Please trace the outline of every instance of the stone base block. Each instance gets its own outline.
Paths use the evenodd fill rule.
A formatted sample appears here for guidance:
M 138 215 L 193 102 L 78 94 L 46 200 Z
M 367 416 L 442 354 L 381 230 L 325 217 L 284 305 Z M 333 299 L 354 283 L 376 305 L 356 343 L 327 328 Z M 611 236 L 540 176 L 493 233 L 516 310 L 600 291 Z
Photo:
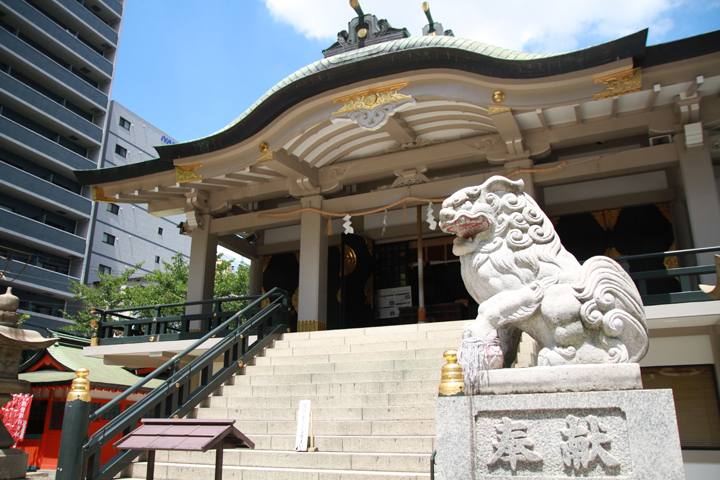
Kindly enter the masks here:
M 0 449 L 0 480 L 16 479 L 25 478 L 27 469 L 28 459 L 28 454 L 21 450 L 15 449 Z
M 486 395 L 459 397 L 438 397 L 436 405 L 437 462 L 440 478 L 446 480 L 469 479 L 491 479 L 515 477 L 538 479 L 604 478 L 675 480 L 685 478 L 672 394 L 671 390 L 616 390 L 526 394 Z

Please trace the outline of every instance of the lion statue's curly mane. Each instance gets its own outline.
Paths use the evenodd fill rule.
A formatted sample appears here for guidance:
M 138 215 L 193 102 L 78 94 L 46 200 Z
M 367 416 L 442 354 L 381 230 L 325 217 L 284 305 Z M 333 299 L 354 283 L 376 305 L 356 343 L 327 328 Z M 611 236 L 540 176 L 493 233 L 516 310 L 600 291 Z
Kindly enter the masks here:
M 477 320 L 464 327 L 461 355 L 473 344 L 487 352 L 493 352 L 493 347 L 502 347 L 507 354 L 511 346 L 500 344 L 503 339 L 513 336 L 502 335 L 503 331 L 522 330 L 538 341 L 542 348 L 538 355 L 538 365 L 553 365 L 582 363 L 637 362 L 646 354 L 648 343 L 647 328 L 640 295 L 630 277 L 615 261 L 603 256 L 591 257 L 582 266 L 563 246 L 550 220 L 531 197 L 523 192 L 524 183 L 497 176 L 489 179 L 482 185 L 462 189 L 444 201 L 440 216 L 440 224 L 443 231 L 456 235 L 453 252 L 461 258 L 462 274 L 467 290 L 479 304 Z M 475 361 L 488 368 L 499 368 L 502 364 L 501 354 L 496 350 L 489 360 L 481 358 Z

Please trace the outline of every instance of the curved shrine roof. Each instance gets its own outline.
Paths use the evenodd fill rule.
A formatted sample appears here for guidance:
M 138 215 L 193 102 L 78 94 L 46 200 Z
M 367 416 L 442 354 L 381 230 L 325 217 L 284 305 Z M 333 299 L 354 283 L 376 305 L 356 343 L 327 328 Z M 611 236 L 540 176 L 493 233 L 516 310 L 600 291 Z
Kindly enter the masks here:
M 607 43 L 572 52 L 557 54 L 531 54 L 492 46 L 476 41 L 447 36 L 412 37 L 380 43 L 319 60 L 293 73 L 274 86 L 229 125 L 206 137 L 183 143 L 155 147 L 161 157 L 157 159 L 112 168 L 75 171 L 76 176 L 80 185 L 91 185 L 123 180 L 168 171 L 174 169 L 173 160 L 217 151 L 237 144 L 253 136 L 294 105 L 323 92 L 365 80 L 400 73 L 428 69 L 453 69 L 499 79 L 539 79 L 588 69 L 631 57 L 635 67 L 647 67 L 695 57 L 720 50 L 720 31 L 710 33 L 660 45 L 646 47 L 648 29 L 641 31 Z

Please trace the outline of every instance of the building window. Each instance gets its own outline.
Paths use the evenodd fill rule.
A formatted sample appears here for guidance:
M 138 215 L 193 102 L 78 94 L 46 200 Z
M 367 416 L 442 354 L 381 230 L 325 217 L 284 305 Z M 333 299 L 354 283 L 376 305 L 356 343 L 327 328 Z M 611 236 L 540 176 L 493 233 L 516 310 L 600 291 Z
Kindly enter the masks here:
M 119 210 L 119 206 L 116 204 L 112 203 L 108 203 L 107 206 L 107 211 L 113 214 L 118 215 Z
M 115 243 L 115 236 L 104 232 L 103 234 L 102 241 L 102 242 L 110 245 L 114 245 Z
M 98 270 L 99 273 L 102 274 L 110 275 L 111 273 L 111 268 L 107 266 L 100 264 Z
M 130 130 L 131 124 L 132 123 L 122 117 L 120 117 L 119 121 L 119 125 L 127 130 Z
M 160 263 L 160 256 L 155 256 L 155 263 L 158 264 Z
M 163 228 L 158 228 L 158 234 L 161 235 L 163 234 Z
M 115 153 L 125 158 L 126 158 L 127 154 L 127 149 L 117 144 L 116 143 L 115 152 Z
M 4 204 L 0 204 L 0 210 L 5 210 L 13 213 L 16 211 L 15 208 Z

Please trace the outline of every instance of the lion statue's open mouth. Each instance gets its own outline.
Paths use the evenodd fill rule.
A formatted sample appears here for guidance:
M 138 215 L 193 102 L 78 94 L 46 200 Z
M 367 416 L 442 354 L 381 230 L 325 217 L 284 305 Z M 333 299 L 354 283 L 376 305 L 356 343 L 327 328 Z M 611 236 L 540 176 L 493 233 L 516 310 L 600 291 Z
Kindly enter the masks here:
M 443 231 L 453 234 L 464 239 L 474 239 L 478 234 L 488 230 L 490 223 L 487 217 L 481 214 L 474 216 L 468 214 L 460 213 L 450 222 L 444 222 L 441 227 Z
M 446 199 L 440 212 L 440 229 L 456 236 L 453 251 L 461 259 L 461 273 L 467 289 L 479 305 L 477 319 L 465 326 L 458 358 L 463 366 L 467 392 L 472 393 L 477 389 L 477 368 L 502 368 L 502 351 L 509 352 L 512 347 L 505 339 L 517 337 L 497 334 L 520 329 L 533 337 L 543 347 L 538 354 L 538 365 L 638 362 L 646 353 L 648 346 L 647 328 L 641 298 L 631 278 L 614 260 L 603 256 L 590 258 L 582 266 L 562 245 L 550 220 L 531 197 L 523 193 L 524 183 L 497 176 L 489 179 L 482 185 L 462 189 Z

